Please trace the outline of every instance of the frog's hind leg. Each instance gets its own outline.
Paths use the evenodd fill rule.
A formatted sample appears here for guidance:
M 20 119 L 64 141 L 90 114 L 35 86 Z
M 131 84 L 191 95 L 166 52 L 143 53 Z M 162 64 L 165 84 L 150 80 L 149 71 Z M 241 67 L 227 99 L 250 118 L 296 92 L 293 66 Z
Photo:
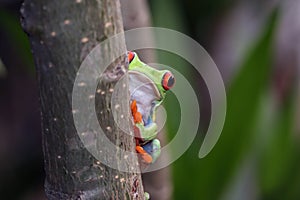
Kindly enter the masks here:
M 136 151 L 141 155 L 144 162 L 148 164 L 155 162 L 159 156 L 161 152 L 161 148 L 160 141 L 157 139 L 155 139 L 142 146 L 136 146 Z
M 142 147 L 138 145 L 137 147 L 136 145 L 136 150 L 141 156 L 144 162 L 148 164 L 152 163 L 153 160 L 151 155 L 142 148 L 144 147 Z
M 145 151 L 150 155 L 151 155 L 152 159 L 152 163 L 156 161 L 159 156 L 161 152 L 161 145 L 159 140 L 157 139 L 155 139 L 142 146 Z

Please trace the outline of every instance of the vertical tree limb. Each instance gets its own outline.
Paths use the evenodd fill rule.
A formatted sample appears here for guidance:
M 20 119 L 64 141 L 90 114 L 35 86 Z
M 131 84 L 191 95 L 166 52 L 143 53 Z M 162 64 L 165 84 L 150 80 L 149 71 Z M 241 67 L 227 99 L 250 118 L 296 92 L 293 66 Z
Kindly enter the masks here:
M 144 199 L 141 177 L 139 173 L 125 173 L 109 168 L 98 161 L 86 150 L 76 132 L 72 115 L 72 90 L 77 71 L 82 61 L 92 48 L 105 39 L 123 30 L 119 1 L 115 0 L 25 0 L 22 9 L 22 24 L 30 39 L 36 67 L 41 106 L 43 137 L 43 146 L 46 176 L 45 189 L 48 199 Z M 99 121 L 106 125 L 111 127 L 110 139 L 114 142 L 118 138 L 118 143 L 127 150 L 134 150 L 133 138 L 125 137 L 113 121 L 110 101 L 107 101 L 108 95 L 95 99 L 100 102 L 98 108 L 104 111 L 105 115 L 99 115 Z M 120 78 L 120 66 L 125 66 L 125 57 L 123 56 L 112 64 L 106 73 L 116 73 L 116 76 L 111 76 L 110 80 L 105 79 L 100 82 L 102 89 L 108 90 L 115 85 Z M 119 92 L 118 96 L 126 97 L 120 108 L 126 113 L 125 118 L 128 122 L 129 113 L 128 108 L 128 93 L 126 89 Z M 108 52 L 102 52 L 103 56 L 107 54 L 113 54 L 113 48 L 109 48 Z M 134 165 L 135 160 L 127 164 Z

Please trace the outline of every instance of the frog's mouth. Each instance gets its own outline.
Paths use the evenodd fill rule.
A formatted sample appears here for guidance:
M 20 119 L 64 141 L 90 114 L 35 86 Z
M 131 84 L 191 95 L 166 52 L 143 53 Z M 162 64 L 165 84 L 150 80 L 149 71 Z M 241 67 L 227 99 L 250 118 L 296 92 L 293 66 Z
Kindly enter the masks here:
M 130 84 L 129 88 L 130 92 L 130 97 L 131 101 L 136 100 L 137 104 L 138 111 L 142 114 L 143 118 L 144 124 L 147 125 L 149 121 L 149 119 L 152 120 L 152 114 L 156 104 L 162 99 L 161 95 L 155 83 L 149 78 L 145 75 L 139 72 L 131 71 L 129 73 Z

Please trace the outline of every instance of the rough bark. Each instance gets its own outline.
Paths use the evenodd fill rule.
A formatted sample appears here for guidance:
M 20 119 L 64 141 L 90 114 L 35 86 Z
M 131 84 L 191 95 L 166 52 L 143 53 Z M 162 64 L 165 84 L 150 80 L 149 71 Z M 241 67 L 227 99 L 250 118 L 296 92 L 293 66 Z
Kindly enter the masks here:
M 119 0 L 114 0 L 25 0 L 21 10 L 22 14 L 22 26 L 29 37 L 36 67 L 41 106 L 43 146 L 45 169 L 46 174 L 45 189 L 48 199 L 143 199 L 144 197 L 140 173 L 125 173 L 108 167 L 95 159 L 84 147 L 75 129 L 72 112 L 72 90 L 77 71 L 82 61 L 92 48 L 105 39 L 123 30 L 123 26 L 120 11 Z M 126 136 L 115 124 L 112 115 L 112 106 L 109 99 L 111 95 L 109 92 L 124 73 L 119 66 L 125 66 L 125 55 L 114 62 L 103 75 L 99 85 L 102 91 L 107 91 L 103 96 L 96 95 L 98 118 L 102 126 L 109 127 L 109 139 L 116 144 L 127 150 L 134 150 L 133 137 Z M 126 115 L 119 120 L 129 124 L 128 93 L 125 87 L 125 90 L 119 90 L 117 96 L 123 97 L 123 101 L 120 105 L 120 109 Z M 108 48 L 108 52 L 101 52 L 101 55 L 106 56 L 113 53 L 113 48 Z M 133 160 L 127 165 L 135 165 L 137 160 Z M 117 157 L 112 159 L 122 159 Z

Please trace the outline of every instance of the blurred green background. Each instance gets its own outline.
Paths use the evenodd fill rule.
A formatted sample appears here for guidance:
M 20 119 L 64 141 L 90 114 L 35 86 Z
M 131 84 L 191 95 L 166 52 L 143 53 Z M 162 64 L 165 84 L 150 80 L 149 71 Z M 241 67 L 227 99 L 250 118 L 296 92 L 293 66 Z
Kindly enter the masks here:
M 185 74 L 189 74 L 192 86 L 200 93 L 201 120 L 198 136 L 189 150 L 177 161 L 172 166 L 174 199 L 220 199 L 224 200 L 257 199 L 300 199 L 300 139 L 298 122 L 299 114 L 299 74 L 299 45 L 295 45 L 295 41 L 299 41 L 299 27 L 296 23 L 300 6 L 298 1 L 239 1 L 227 0 L 205 1 L 175 1 L 167 0 L 163 1 L 153 0 L 151 4 L 154 25 L 165 27 L 181 31 L 195 39 L 206 48 L 218 66 L 226 84 L 227 100 L 227 116 L 222 134 L 218 142 L 210 154 L 201 160 L 197 157 L 207 126 L 210 115 L 210 100 L 202 80 L 189 73 L 190 67 L 186 63 L 166 54 L 160 54 L 159 61 L 178 68 L 185 69 Z M 175 95 L 167 99 L 166 105 L 168 110 L 173 110 L 168 115 L 168 131 L 170 140 L 176 131 L 179 112 L 174 109 Z
M 300 29 L 299 17 L 300 1 L 219 0 L 211 1 L 150 0 L 149 2 L 153 25 L 181 31 L 196 40 L 207 50 L 218 66 L 226 85 L 227 99 L 227 115 L 222 135 L 211 153 L 203 159 L 198 159 L 198 153 L 210 119 L 210 100 L 204 81 L 192 71 L 191 67 L 184 60 L 165 52 L 159 52 L 158 62 L 172 66 L 188 77 L 200 100 L 201 118 L 200 126 L 198 134 L 193 144 L 181 158 L 172 164 L 173 199 L 210 200 L 219 199 L 224 200 L 280 199 L 296 200 L 300 198 L 300 127 L 298 122 L 300 117 L 299 100 L 299 75 Z M 0 0 L 0 114 L 0 194 L 2 199 L 44 199 L 43 190 L 43 168 L 37 89 L 35 80 L 33 60 L 30 51 L 28 39 L 21 29 L 19 21 L 19 9 L 21 1 Z M 175 95 L 169 95 L 165 103 L 167 110 L 172 109 L 172 114 L 168 114 L 168 138 L 172 139 L 178 127 L 176 123 L 180 114 L 179 109 L 174 109 Z

